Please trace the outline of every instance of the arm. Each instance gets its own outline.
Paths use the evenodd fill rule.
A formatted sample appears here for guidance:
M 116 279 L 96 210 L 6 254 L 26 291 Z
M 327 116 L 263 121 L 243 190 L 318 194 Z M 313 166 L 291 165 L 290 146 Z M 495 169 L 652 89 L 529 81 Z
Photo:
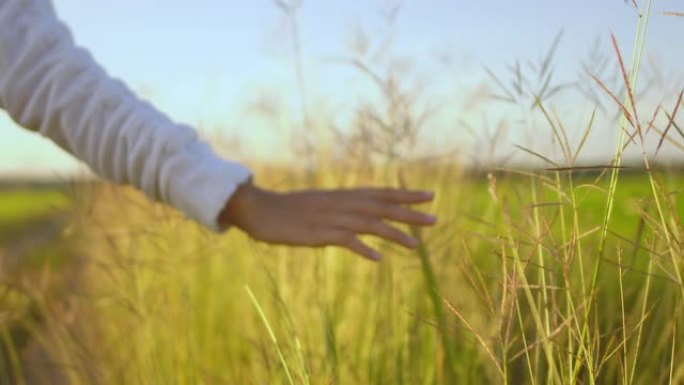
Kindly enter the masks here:
M 409 248 L 416 248 L 419 241 L 387 223 L 387 220 L 415 226 L 427 226 L 436 224 L 436 217 L 412 210 L 404 205 L 432 201 L 434 193 L 381 188 L 369 188 L 327 191 L 313 190 L 279 193 L 263 190 L 247 182 L 239 188 L 220 216 L 220 222 L 233 224 L 256 239 L 271 243 L 300 246 L 320 247 L 330 245 L 344 247 L 359 255 L 372 260 L 379 260 L 383 256 L 357 238 L 359 234 L 370 234 Z
M 315 246 L 337 245 L 371 259 L 379 259 L 380 255 L 357 238 L 358 234 L 371 234 L 408 247 L 416 247 L 417 241 L 389 224 L 385 220 L 417 225 L 433 225 L 436 218 L 410 210 L 404 205 L 432 200 L 432 194 L 390 189 L 364 189 L 329 191 L 301 191 L 281 194 L 260 189 L 250 182 L 250 172 L 239 164 L 227 162 L 217 157 L 206 143 L 200 141 L 190 127 L 174 123 L 150 105 L 140 100 L 122 83 L 109 77 L 85 50 L 76 47 L 68 30 L 56 17 L 48 0 L 0 0 L 0 107 L 5 108 L 16 122 L 51 139 L 63 148 L 85 162 L 97 173 L 116 182 L 131 184 L 144 191 L 150 198 L 168 203 L 209 228 L 219 230 L 233 224 L 257 240 L 290 245 Z
M 219 213 L 236 188 L 250 177 L 249 171 L 238 164 L 225 161 L 216 156 L 208 145 L 198 139 L 195 131 L 189 127 L 174 123 L 150 105 L 140 100 L 122 83 L 108 76 L 86 51 L 76 46 L 67 28 L 56 17 L 49 2 L 45 0 L 2 0 L 0 4 L 0 104 L 18 124 L 47 136 L 64 149 L 85 162 L 98 174 L 118 183 L 131 184 L 145 192 L 149 198 L 165 202 L 179 209 L 191 218 L 214 230 L 221 229 L 217 221 Z

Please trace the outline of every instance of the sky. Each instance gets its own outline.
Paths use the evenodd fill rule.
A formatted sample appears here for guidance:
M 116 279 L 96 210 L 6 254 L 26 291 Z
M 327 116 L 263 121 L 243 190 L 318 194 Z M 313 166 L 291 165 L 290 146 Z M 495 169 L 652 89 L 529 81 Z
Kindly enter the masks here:
M 621 0 L 575 0 L 571 1 L 511 0 L 404 0 L 391 28 L 382 13 L 392 2 L 377 0 L 303 0 L 297 15 L 307 108 L 316 111 L 320 107 L 339 118 L 342 126 L 361 100 L 372 99 L 373 86 L 354 69 L 338 60 L 352 56 L 352 43 L 361 31 L 374 49 L 391 33 L 392 44 L 389 56 L 410 64 L 411 78 L 426 85 L 427 94 L 455 103 L 453 108 L 447 107 L 424 137 L 425 142 L 468 146 L 476 142 L 464 135 L 456 122 L 467 121 L 477 132 L 482 115 L 504 116 L 513 110 L 502 107 L 493 111 L 463 106 L 474 91 L 486 84 L 493 89 L 484 67 L 501 74 L 515 60 L 535 60 L 542 57 L 559 31 L 564 30 L 555 59 L 558 79 L 576 80 L 580 60 L 596 40 L 610 54 L 610 32 L 614 33 L 626 58 L 630 55 L 639 11 Z M 181 1 L 124 0 L 110 1 L 54 0 L 56 13 L 71 29 L 77 43 L 87 48 L 104 68 L 176 120 L 196 126 L 207 140 L 240 141 L 240 151 L 233 154 L 222 152 L 226 157 L 264 159 L 292 151 L 283 141 L 282 131 L 298 124 L 301 96 L 294 63 L 295 58 L 290 23 L 273 0 L 207 0 Z M 87 169 L 44 138 L 15 126 L 5 114 L 0 112 L 0 175 L 44 174 L 60 177 Z M 684 51 L 677 36 L 684 36 L 684 18 L 662 16 L 661 11 L 683 11 L 675 1 L 656 1 L 647 37 L 647 56 L 672 73 L 679 74 L 678 63 L 684 63 Z M 278 122 L 256 116 L 248 107 L 263 98 L 275 98 L 286 112 Z M 513 131 L 508 141 L 523 140 L 523 133 Z M 587 109 L 576 112 L 584 119 Z M 577 104 L 566 99 L 566 107 Z

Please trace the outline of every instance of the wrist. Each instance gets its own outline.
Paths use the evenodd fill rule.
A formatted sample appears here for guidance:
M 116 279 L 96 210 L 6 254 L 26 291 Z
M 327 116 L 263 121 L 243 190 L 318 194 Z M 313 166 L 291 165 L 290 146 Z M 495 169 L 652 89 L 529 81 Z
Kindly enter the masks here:
M 247 219 L 259 192 L 259 190 L 250 180 L 238 186 L 226 203 L 219 215 L 218 220 L 219 225 L 223 230 L 230 226 L 234 226 L 244 230 L 246 219 Z

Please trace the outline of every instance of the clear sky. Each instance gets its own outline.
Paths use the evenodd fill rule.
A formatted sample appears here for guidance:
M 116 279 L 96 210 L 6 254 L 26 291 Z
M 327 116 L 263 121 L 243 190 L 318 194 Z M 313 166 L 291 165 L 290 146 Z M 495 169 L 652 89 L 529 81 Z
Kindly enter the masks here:
M 243 156 L 266 158 L 275 151 L 288 151 L 276 129 L 248 112 L 247 106 L 261 97 L 275 95 L 287 107 L 296 112 L 299 96 L 293 65 L 292 40 L 286 19 L 272 0 L 134 0 L 104 1 L 54 0 L 58 16 L 70 26 L 78 43 L 88 48 L 105 68 L 177 120 L 196 125 L 209 137 L 220 135 L 239 138 L 243 145 Z M 574 80 L 581 60 L 597 37 L 605 50 L 610 54 L 609 33 L 614 32 L 626 57 L 631 51 L 637 17 L 634 7 L 620 0 L 584 0 L 562 1 L 522 0 L 405 0 L 395 21 L 392 55 L 411 63 L 414 76 L 425 81 L 431 93 L 455 100 L 471 92 L 487 78 L 483 65 L 500 72 L 517 59 L 536 59 L 541 57 L 559 30 L 565 32 L 556 57 L 559 78 Z M 315 106 L 318 100 L 325 100 L 327 106 L 345 116 L 370 89 L 353 69 L 336 63 L 331 59 L 349 56 L 351 43 L 359 30 L 363 30 L 371 42 L 378 42 L 389 33 L 381 11 L 388 2 L 377 0 L 303 0 L 298 16 L 308 104 Z M 75 161 L 38 136 L 16 128 L 3 113 L 0 117 L 0 173 L 40 172 L 60 176 L 77 169 Z M 677 71 L 684 58 L 680 37 L 684 37 L 684 18 L 661 16 L 660 11 L 682 11 L 668 7 L 682 5 L 671 1 L 656 1 L 648 36 L 648 54 L 666 69 Z M 425 139 L 441 142 L 467 140 L 445 128 L 435 128 Z M 455 107 L 453 115 L 469 113 Z M 445 122 L 466 117 L 450 116 Z M 297 113 L 291 112 L 290 125 Z

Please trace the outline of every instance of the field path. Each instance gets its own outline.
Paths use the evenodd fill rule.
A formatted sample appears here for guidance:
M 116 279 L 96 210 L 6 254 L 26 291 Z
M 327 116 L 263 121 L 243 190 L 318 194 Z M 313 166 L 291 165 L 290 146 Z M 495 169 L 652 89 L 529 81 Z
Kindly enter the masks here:
M 41 216 L 32 220 L 17 231 L 12 231 L 11 237 L 5 237 L 4 242 L 0 242 L 0 278 L 3 284 L 8 283 L 26 292 L 29 299 L 34 294 L 45 297 L 51 316 L 67 317 L 69 295 L 78 283 L 79 259 L 71 255 L 62 255 L 62 250 L 69 250 L 63 247 L 63 231 L 69 222 L 69 213 L 57 212 Z M 60 366 L 49 353 L 48 349 L 31 336 L 22 325 L 27 322 L 38 326 L 38 333 L 49 336 L 50 332 L 43 322 L 31 310 L 33 305 L 29 305 L 22 316 L 7 326 L 19 351 L 22 368 L 22 376 L 26 385 L 59 385 L 68 383 Z M 63 259 L 56 264 L 42 256 L 36 257 L 37 253 L 46 252 L 49 256 L 54 249 L 56 256 L 48 257 Z M 15 373 L 11 383 L 19 382 Z M 46 269 L 51 271 L 46 274 Z

